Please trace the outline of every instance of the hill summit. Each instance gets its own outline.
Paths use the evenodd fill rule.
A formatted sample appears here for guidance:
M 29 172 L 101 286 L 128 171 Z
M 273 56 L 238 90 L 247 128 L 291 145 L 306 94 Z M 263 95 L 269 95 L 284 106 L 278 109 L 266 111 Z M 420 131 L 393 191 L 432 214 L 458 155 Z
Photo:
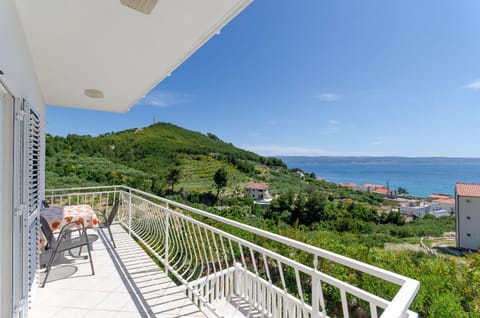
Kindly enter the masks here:
M 232 187 L 240 182 L 256 179 L 256 176 L 271 174 L 271 168 L 286 169 L 285 162 L 276 158 L 267 158 L 249 151 L 243 150 L 221 140 L 212 133 L 204 134 L 185 129 L 169 123 L 157 123 L 147 127 L 132 129 L 104 134 L 94 137 L 87 135 L 70 135 L 63 137 L 47 135 L 46 164 L 46 178 L 47 188 L 118 184 L 124 184 L 147 191 L 159 194 L 167 187 L 169 173 L 174 169 L 179 170 L 178 186 L 191 191 L 205 191 L 211 188 L 215 171 L 222 167 L 227 170 Z

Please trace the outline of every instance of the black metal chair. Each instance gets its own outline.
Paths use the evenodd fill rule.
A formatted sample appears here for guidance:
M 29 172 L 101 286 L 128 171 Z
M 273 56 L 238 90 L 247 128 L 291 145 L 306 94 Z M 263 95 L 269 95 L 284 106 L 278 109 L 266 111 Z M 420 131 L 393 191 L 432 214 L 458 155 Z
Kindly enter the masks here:
M 42 208 L 49 208 L 49 204 L 45 201 L 47 200 L 42 200 L 41 205 Z
M 116 246 L 110 227 L 119 209 L 120 205 L 120 200 L 116 199 L 114 202 L 112 209 L 109 215 L 107 216 L 105 212 L 100 210 L 98 210 L 101 214 L 104 220 L 104 221 L 100 226 L 103 228 L 107 228 L 114 248 L 116 248 Z
M 74 221 L 68 223 L 63 226 L 57 238 L 56 239 L 46 219 L 42 216 L 40 216 L 41 228 L 47 241 L 47 245 L 45 246 L 45 250 L 50 250 L 51 254 L 46 267 L 46 274 L 40 287 L 44 287 L 48 277 L 56 255 L 63 252 L 87 246 L 88 255 L 93 276 L 95 274 L 91 252 L 89 236 L 92 238 L 93 235 L 87 235 L 86 229 L 83 223 L 84 222 Z

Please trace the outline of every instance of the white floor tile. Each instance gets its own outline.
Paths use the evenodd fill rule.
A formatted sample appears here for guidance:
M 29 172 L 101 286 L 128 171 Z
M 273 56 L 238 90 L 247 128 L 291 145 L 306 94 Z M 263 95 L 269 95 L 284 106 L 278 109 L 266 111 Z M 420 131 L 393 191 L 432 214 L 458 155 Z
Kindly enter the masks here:
M 113 231 L 117 246 L 116 251 L 109 251 L 109 245 L 105 243 L 105 235 L 99 233 L 100 239 L 93 243 L 92 257 L 96 275 L 91 275 L 89 260 L 74 260 L 65 267 L 58 266 L 53 268 L 45 287 L 35 290 L 29 314 L 31 318 L 76 317 L 101 318 L 163 317 L 167 318 L 184 316 L 205 317 L 185 296 L 182 288 L 175 285 L 129 236 L 118 226 L 114 226 Z M 67 277 L 59 276 L 61 279 L 54 280 L 54 272 L 66 274 L 72 265 L 75 271 Z M 117 256 L 111 257 L 115 252 Z

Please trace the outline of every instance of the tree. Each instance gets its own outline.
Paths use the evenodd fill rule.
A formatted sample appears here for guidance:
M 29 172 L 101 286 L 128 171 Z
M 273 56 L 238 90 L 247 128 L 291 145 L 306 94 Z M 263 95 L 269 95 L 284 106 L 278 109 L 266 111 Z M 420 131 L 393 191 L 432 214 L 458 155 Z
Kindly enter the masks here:
M 207 136 L 212 139 L 216 141 L 221 141 L 220 138 L 219 138 L 215 135 L 212 133 L 207 133 Z
M 399 187 L 397 191 L 398 191 L 398 194 L 403 194 L 408 195 L 408 192 L 406 188 L 400 187 Z
M 227 172 L 223 167 L 221 168 L 219 168 L 215 173 L 214 177 L 214 181 L 216 185 L 217 191 L 217 199 L 219 196 L 219 194 L 222 188 L 226 187 L 228 181 Z
M 167 176 L 167 179 L 171 186 L 171 190 L 173 193 L 174 189 L 174 185 L 180 180 L 181 170 L 178 168 L 172 168 L 169 172 Z

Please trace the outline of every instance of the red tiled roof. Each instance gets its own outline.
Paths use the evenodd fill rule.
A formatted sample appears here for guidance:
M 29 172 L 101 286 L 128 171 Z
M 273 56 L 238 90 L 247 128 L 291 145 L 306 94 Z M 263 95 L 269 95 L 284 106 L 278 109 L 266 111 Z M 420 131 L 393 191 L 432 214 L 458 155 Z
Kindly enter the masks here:
M 266 190 L 268 189 L 268 185 L 263 183 L 257 183 L 253 182 L 248 184 L 244 187 L 247 189 L 262 190 Z
M 453 198 L 439 198 L 441 199 L 436 199 L 431 202 L 437 203 L 441 203 L 450 204 L 454 205 L 455 203 L 455 199 Z
M 457 183 L 456 186 L 456 191 L 457 195 L 465 197 L 480 197 L 480 184 L 476 183 Z
M 433 193 L 429 195 L 428 198 L 433 200 L 440 199 L 450 199 L 451 197 L 451 196 L 447 194 L 443 194 Z
M 373 193 L 378 194 L 386 195 L 390 194 L 390 190 L 388 188 L 384 188 L 385 187 L 381 188 L 378 188 L 373 191 Z

